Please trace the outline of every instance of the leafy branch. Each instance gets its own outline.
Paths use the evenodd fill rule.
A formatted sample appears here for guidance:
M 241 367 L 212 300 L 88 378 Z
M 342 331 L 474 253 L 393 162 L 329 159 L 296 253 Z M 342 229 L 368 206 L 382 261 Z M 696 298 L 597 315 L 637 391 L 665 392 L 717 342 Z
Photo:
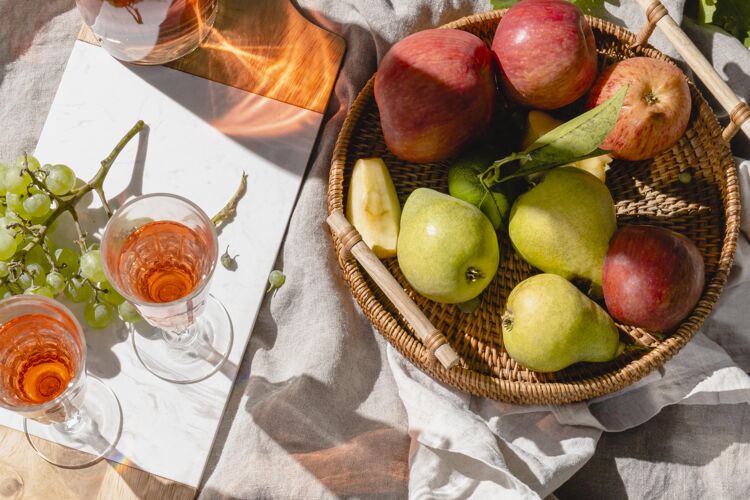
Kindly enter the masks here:
M 598 148 L 616 125 L 629 86 L 624 85 L 609 99 L 600 105 L 557 127 L 539 138 L 525 151 L 512 154 L 495 162 L 486 170 L 478 175 L 485 189 L 489 190 L 495 185 L 519 177 L 523 177 L 542 172 L 588 158 L 601 155 L 606 152 Z M 517 161 L 521 162 L 521 167 L 516 173 L 505 174 L 503 166 Z

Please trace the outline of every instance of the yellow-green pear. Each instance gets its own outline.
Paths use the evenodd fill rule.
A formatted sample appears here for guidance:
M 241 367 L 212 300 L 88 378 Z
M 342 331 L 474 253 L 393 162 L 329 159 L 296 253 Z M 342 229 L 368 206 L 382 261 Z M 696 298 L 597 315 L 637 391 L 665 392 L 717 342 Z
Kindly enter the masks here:
M 559 275 L 567 279 L 582 279 L 591 283 L 591 294 L 601 297 L 603 265 L 609 242 L 616 228 L 616 216 L 614 202 L 605 184 L 588 172 L 572 167 L 563 167 L 548 172 L 540 183 L 518 198 L 511 209 L 508 232 L 513 245 L 525 261 L 542 271 Z
M 499 262 L 499 246 L 494 228 L 487 217 L 474 205 L 448 195 L 426 188 L 418 188 L 411 193 L 403 207 L 397 250 L 399 266 L 405 277 L 417 292 L 434 301 L 445 303 L 463 303 L 479 295 L 495 276 Z
M 508 354 L 520 364 L 534 371 L 547 372 L 557 371 L 578 362 L 603 362 L 612 360 L 622 352 L 623 347 L 620 342 L 617 327 L 605 311 L 564 278 L 553 274 L 540 274 L 531 277 L 518 284 L 509 295 L 502 320 L 503 342 Z

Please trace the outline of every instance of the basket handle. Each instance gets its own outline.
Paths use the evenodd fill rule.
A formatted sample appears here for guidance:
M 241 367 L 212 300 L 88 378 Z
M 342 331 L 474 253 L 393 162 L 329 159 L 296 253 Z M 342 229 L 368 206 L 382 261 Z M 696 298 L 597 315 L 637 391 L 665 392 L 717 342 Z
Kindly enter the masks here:
M 346 258 L 350 253 L 367 272 L 373 280 L 413 328 L 416 335 L 430 354 L 435 358 L 447 369 L 454 367 L 459 361 L 459 357 L 448 343 L 444 335 L 432 325 L 429 320 L 363 240 L 358 232 L 349 222 L 340 210 L 335 210 L 327 217 L 327 222 L 333 233 L 342 244 L 342 257 Z
M 711 92 L 729 115 L 729 123 L 723 131 L 722 136 L 725 141 L 729 142 L 740 129 L 750 139 L 750 108 L 743 102 L 739 98 L 719 75 L 690 39 L 668 13 L 666 8 L 657 0 L 637 0 L 647 17 L 647 23 L 637 35 L 635 45 L 643 46 L 648 40 L 657 25 L 695 73 Z

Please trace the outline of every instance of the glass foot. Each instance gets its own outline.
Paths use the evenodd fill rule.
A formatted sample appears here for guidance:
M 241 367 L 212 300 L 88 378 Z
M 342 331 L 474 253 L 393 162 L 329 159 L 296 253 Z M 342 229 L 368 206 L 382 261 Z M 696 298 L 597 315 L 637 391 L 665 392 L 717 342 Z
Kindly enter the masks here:
M 201 381 L 217 372 L 224 364 L 231 350 L 233 339 L 233 330 L 230 317 L 222 304 L 213 295 L 209 295 L 204 310 L 185 334 L 181 335 L 183 340 L 167 340 L 168 335 L 157 335 L 145 336 L 134 331 L 132 335 L 133 346 L 139 359 L 146 369 L 158 377 L 169 382 L 185 384 Z
M 54 465 L 65 468 L 80 468 L 89 466 L 97 462 L 114 449 L 119 439 L 122 429 L 122 412 L 118 399 L 112 390 L 98 378 L 87 374 L 84 400 L 81 409 L 81 422 L 69 431 L 64 430 L 60 424 L 44 424 L 28 419 L 24 419 L 24 428 L 29 443 L 42 458 Z

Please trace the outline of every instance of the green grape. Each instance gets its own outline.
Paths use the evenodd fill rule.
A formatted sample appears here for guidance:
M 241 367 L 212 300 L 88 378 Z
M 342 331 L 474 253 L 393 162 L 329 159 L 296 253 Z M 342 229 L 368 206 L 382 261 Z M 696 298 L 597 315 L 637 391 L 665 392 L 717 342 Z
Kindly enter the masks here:
M 45 224 L 49 227 L 48 228 L 47 232 L 51 234 L 55 232 L 58 226 L 59 218 L 57 218 L 50 224 Z M 53 247 L 48 247 L 51 248 Z
M 26 290 L 34 284 L 32 276 L 28 272 L 23 272 L 16 278 L 15 282 L 22 290 Z
M 89 280 L 96 282 L 106 281 L 106 276 L 103 269 L 100 251 L 98 250 L 90 250 L 81 256 L 79 266 L 81 275 Z
M 5 177 L 10 166 L 4 163 L 0 163 L 0 194 L 5 192 L 7 191 L 5 183 Z
M 134 323 L 143 319 L 135 307 L 130 302 L 125 301 L 118 305 L 118 314 L 122 321 L 130 323 Z
M 33 286 L 25 290 L 24 294 L 40 295 L 45 296 L 51 298 L 55 298 L 55 293 L 50 289 L 46 286 Z
M 6 170 L 4 178 L 6 191 L 16 194 L 22 194 L 26 192 L 27 187 L 31 184 L 31 177 L 19 167 L 10 167 Z
M 1 261 L 0 262 L 0 278 L 3 278 L 9 275 L 9 266 L 7 262 Z
M 4 285 L 0 287 L 0 299 L 5 299 L 10 297 L 14 294 L 8 289 L 8 287 Z
M 22 195 L 17 194 L 8 192 L 6 194 L 6 204 L 9 209 L 15 211 L 19 210 L 23 208 L 23 200 Z
M 24 258 L 24 263 L 28 265 L 31 264 L 38 264 L 43 268 L 46 273 L 51 269 L 51 265 L 44 251 L 40 245 L 34 245 Z M 24 246 L 27 245 L 25 241 Z
M 12 294 L 17 295 L 23 293 L 23 288 L 21 288 L 21 286 L 14 282 L 10 282 L 6 284 L 9 290 L 10 290 Z
M 27 155 L 22 155 L 17 158 L 15 164 L 16 167 L 22 168 L 27 165 L 30 171 L 37 171 L 40 167 L 40 162 L 34 156 L 26 154 Z
M 39 225 L 43 226 L 46 225 L 47 217 L 47 215 L 40 217 L 30 217 L 29 221 L 30 221 L 31 225 Z
M 60 248 L 54 251 L 54 259 L 56 268 L 61 274 L 67 278 L 70 278 L 78 272 L 79 262 L 79 257 L 74 251 L 67 248 Z
M 47 195 L 39 193 L 40 194 L 34 194 L 24 200 L 22 204 L 27 213 L 33 218 L 38 217 L 43 217 L 49 213 L 51 208 L 51 200 Z
M 54 253 L 55 249 L 57 248 L 55 244 L 51 240 L 50 236 L 45 236 L 44 239 L 44 243 L 46 247 L 50 252 L 50 253 Z M 49 229 L 48 232 L 49 234 Z
M 76 182 L 76 177 L 74 171 L 66 165 L 59 164 L 51 167 L 48 172 L 45 182 L 46 186 L 52 194 L 59 196 L 65 195 L 72 190 Z
M 6 205 L 12 212 L 18 222 L 22 222 L 19 216 L 27 220 L 31 217 L 26 211 L 24 207 L 23 203 L 25 196 L 9 192 L 6 195 Z M 6 216 L 10 215 L 6 213 Z
M 104 328 L 112 321 L 114 314 L 112 306 L 102 303 L 97 303 L 93 302 L 87 304 L 84 311 L 84 317 L 87 323 L 92 327 L 98 329 Z
M 15 253 L 18 245 L 16 240 L 12 234 L 6 230 L 0 229 L 0 260 L 6 261 L 12 257 Z
M 124 297 L 117 292 L 108 281 L 98 282 L 96 286 L 104 292 L 99 295 L 100 299 L 109 304 L 113 306 L 118 306 L 125 301 Z
M 2 217 L 0 217 L 0 230 L 5 230 L 15 237 L 16 242 L 20 245 L 23 241 L 23 234 L 21 230 L 17 228 L 9 228 L 10 225 L 15 224 L 21 224 L 22 222 L 13 211 L 7 213 Z
M 32 276 L 33 284 L 39 286 L 44 286 L 46 283 L 46 272 L 42 265 L 37 263 L 34 263 L 26 265 L 27 272 Z
M 270 272 L 268 279 L 269 287 L 267 292 L 277 289 L 284 285 L 286 278 L 282 272 L 278 270 L 274 270 Z
M 52 290 L 56 294 L 62 292 L 66 285 L 66 281 L 64 275 L 57 271 L 53 271 L 48 273 L 46 277 L 46 286 Z
M 89 284 L 85 280 L 78 278 L 71 278 L 68 282 L 64 290 L 64 293 L 67 298 L 74 302 L 79 303 L 87 301 L 92 297 L 93 291 Z

